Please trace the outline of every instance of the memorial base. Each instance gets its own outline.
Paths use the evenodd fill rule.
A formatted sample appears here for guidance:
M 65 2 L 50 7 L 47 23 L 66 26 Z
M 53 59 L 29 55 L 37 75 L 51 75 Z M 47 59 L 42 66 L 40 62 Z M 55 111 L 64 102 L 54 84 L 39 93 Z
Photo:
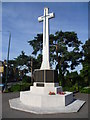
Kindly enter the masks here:
M 10 107 L 14 109 L 23 111 L 37 114 L 46 114 L 61 113 L 67 113 L 78 112 L 80 108 L 84 105 L 85 101 L 79 100 L 74 100 L 73 97 L 73 93 L 71 92 L 66 92 L 66 94 L 65 95 L 61 95 L 57 94 L 56 95 L 42 94 L 33 93 L 30 91 L 26 91 L 24 92 L 20 92 L 20 97 L 18 98 L 16 98 L 9 100 Z
M 30 87 L 30 91 L 21 91 L 20 93 L 20 97 L 15 99 L 9 100 L 10 106 L 11 108 L 28 112 L 37 113 L 35 114 L 40 114 L 57 113 L 62 113 L 77 112 L 85 102 L 85 101 L 78 100 L 74 101 L 73 94 L 72 92 L 67 92 L 66 90 L 65 94 L 60 94 L 63 90 L 62 91 L 62 86 L 59 86 L 58 79 L 57 71 L 53 70 L 36 70 L 34 73 L 34 82 L 33 86 Z M 50 92 L 53 93 L 55 94 L 50 94 Z
M 66 92 L 66 94 L 65 95 L 61 95 L 57 94 L 56 95 L 42 94 L 37 94 L 36 92 L 36 94 L 29 91 L 25 92 L 20 92 L 20 100 L 23 104 L 33 107 L 38 107 L 42 108 L 42 107 L 46 108 L 53 107 L 59 107 L 63 106 L 64 107 L 69 104 L 73 101 L 73 94 L 70 92 Z

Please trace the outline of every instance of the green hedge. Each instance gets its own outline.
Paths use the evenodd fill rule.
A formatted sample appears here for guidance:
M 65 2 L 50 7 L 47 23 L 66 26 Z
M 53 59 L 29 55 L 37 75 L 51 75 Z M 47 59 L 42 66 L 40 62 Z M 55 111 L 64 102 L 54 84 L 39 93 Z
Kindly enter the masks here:
M 24 83 L 20 84 L 12 85 L 10 89 L 9 88 L 9 92 L 16 92 L 21 91 L 30 90 L 30 86 L 33 84 L 30 83 Z
M 84 93 L 90 94 L 90 88 L 82 88 L 84 89 L 80 89 L 82 90 L 79 92 Z
M 20 91 L 20 87 L 22 87 L 18 84 L 14 85 L 12 85 L 10 89 L 11 92 L 15 92 Z
M 31 77 L 25 76 L 23 76 L 22 82 L 25 83 L 31 83 Z
M 63 87 L 63 91 L 68 91 L 73 92 L 78 91 L 78 89 L 77 84 L 76 86 L 68 87 Z M 90 88 L 86 87 L 88 88 L 83 87 L 83 89 L 80 85 L 79 87 L 79 92 L 84 93 L 90 94 Z
M 63 91 L 70 91 L 71 92 L 78 91 L 78 85 L 76 83 L 74 86 L 70 87 L 66 86 L 68 87 L 63 87 Z

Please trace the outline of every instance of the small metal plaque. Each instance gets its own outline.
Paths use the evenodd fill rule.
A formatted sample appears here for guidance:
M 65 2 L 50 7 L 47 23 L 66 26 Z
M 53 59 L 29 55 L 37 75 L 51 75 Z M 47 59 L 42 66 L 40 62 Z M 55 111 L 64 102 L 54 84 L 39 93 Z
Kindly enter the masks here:
M 44 84 L 42 83 L 37 83 L 36 86 L 39 87 L 44 87 Z

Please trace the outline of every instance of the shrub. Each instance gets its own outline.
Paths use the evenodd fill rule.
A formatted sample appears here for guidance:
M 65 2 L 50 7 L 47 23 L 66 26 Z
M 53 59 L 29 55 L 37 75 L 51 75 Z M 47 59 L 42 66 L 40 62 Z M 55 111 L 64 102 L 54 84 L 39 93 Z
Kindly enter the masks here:
M 78 87 L 76 83 L 75 85 L 74 85 L 71 87 L 63 87 L 63 91 L 68 91 L 73 92 L 78 91 Z
M 10 89 L 11 92 L 16 92 L 21 90 L 20 85 L 18 84 L 14 85 L 12 85 Z
M 31 77 L 25 76 L 24 76 L 22 80 L 23 83 L 31 83 Z
M 29 83 L 22 83 L 20 84 L 12 85 L 10 89 L 8 90 L 11 92 L 16 92 L 21 91 L 30 90 L 30 86 L 33 84 Z
M 30 89 L 31 84 L 29 83 L 23 83 L 21 86 L 21 91 L 27 90 L 31 90 Z
M 85 93 L 90 94 L 90 88 L 82 88 L 80 92 L 83 93 Z

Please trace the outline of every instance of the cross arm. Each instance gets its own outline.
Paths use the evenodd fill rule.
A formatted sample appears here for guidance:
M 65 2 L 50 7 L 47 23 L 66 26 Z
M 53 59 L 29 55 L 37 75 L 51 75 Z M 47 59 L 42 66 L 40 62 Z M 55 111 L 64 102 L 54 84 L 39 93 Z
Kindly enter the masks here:
M 39 17 L 38 16 L 38 21 L 41 22 L 43 21 L 43 16 Z
M 51 19 L 49 18 L 54 18 L 55 16 L 55 14 L 53 13 L 49 13 L 49 14 L 48 18 Z

